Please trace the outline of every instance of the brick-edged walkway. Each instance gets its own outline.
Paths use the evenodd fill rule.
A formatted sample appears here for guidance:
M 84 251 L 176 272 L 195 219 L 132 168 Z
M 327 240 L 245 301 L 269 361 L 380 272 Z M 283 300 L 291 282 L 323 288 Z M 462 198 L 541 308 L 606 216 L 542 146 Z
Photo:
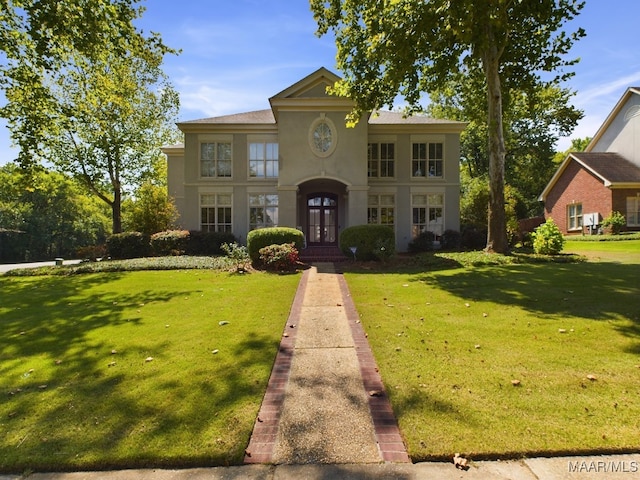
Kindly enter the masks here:
M 313 295 L 306 295 L 312 269 L 304 272 L 298 287 L 289 317 L 285 327 L 279 351 L 276 358 L 265 396 L 258 415 L 250 442 L 246 450 L 245 463 L 278 463 L 274 456 L 283 407 L 285 402 L 292 364 L 294 360 L 297 332 L 304 313 L 303 305 L 308 306 Z M 410 462 L 394 415 L 389 402 L 368 342 L 349 292 L 346 282 L 341 274 L 332 273 L 339 284 L 340 298 L 331 299 L 332 303 L 344 310 L 350 329 L 352 339 L 344 339 L 353 342 L 362 381 L 362 386 L 367 399 L 375 436 L 376 448 L 379 453 L 381 462 L 405 463 Z M 319 372 L 324 365 L 318 365 Z M 357 457 L 352 463 L 358 463 Z

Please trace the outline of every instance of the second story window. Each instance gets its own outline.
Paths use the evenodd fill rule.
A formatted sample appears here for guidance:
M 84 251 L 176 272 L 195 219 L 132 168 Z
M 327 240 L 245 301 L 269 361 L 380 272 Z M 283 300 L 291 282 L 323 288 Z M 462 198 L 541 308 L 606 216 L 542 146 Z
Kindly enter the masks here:
M 434 177 L 441 178 L 443 175 L 443 143 L 414 143 L 412 146 L 412 177 Z
M 368 177 L 394 177 L 395 161 L 395 143 L 370 143 L 368 146 Z
M 279 154 L 278 143 L 249 143 L 249 176 L 256 178 L 277 178 L 279 165 L 278 162 Z
M 231 165 L 232 161 L 231 150 L 231 143 L 227 142 L 214 142 L 212 143 L 202 143 L 200 150 L 200 173 L 201 177 L 231 177 Z

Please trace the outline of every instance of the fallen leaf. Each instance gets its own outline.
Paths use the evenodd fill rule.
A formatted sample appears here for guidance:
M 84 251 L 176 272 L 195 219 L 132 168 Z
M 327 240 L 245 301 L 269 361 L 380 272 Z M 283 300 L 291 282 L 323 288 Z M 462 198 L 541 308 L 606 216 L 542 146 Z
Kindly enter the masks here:
M 221 326 L 229 324 L 229 322 L 227 321 L 220 321 L 219 324 Z
M 383 394 L 384 393 L 380 390 L 372 390 L 368 392 L 369 396 L 376 397 L 381 397 Z
M 514 386 L 519 386 L 521 385 L 521 381 L 517 379 L 513 379 L 512 381 L 511 379 L 511 384 Z
M 111 351 L 111 353 L 112 355 L 117 354 L 117 349 L 116 351 L 115 349 Z
M 153 361 L 155 359 L 152 357 L 147 357 L 145 360 L 146 363 Z
M 566 329 L 563 329 L 561 328 L 557 331 L 560 333 L 566 333 Z
M 597 377 L 596 376 L 592 374 L 589 374 L 585 377 L 589 380 L 592 381 L 596 381 L 597 379 Z
M 470 304 L 469 303 L 465 303 L 466 308 L 467 307 L 470 307 Z
M 459 453 L 455 453 L 453 460 L 453 462 L 456 468 L 460 469 L 465 470 L 465 471 L 469 469 L 468 460 L 460 455 Z
M 212 351 L 213 354 L 217 354 L 219 351 L 220 350 L 216 349 Z

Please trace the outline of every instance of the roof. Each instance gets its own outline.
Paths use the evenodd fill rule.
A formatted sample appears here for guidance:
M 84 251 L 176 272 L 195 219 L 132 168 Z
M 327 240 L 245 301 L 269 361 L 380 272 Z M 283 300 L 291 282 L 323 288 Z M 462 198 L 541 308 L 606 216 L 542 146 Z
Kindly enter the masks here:
M 275 118 L 271 109 L 264 109 L 266 110 L 261 110 L 235 114 L 207 118 L 181 122 L 181 124 L 275 124 Z
M 617 153 L 609 152 L 574 152 L 569 154 L 560 166 L 538 199 L 544 201 L 548 194 L 571 161 L 575 161 L 588 171 L 601 180 L 606 187 L 624 187 L 629 186 L 640 187 L 640 167 L 625 158 Z

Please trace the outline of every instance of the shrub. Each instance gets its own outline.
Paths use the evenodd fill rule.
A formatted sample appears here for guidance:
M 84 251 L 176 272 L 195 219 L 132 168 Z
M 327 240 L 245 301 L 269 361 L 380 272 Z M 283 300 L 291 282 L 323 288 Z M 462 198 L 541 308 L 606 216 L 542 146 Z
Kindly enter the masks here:
M 94 262 L 98 259 L 106 256 L 106 245 L 92 245 L 90 246 L 81 247 L 76 250 L 76 257 L 80 259 Z
M 555 223 L 553 218 L 549 217 L 544 224 L 540 225 L 533 233 L 533 246 L 535 254 L 550 255 L 554 255 L 559 253 L 562 251 L 564 244 L 564 238 L 561 232 Z
M 304 235 L 300 230 L 289 227 L 269 227 L 250 231 L 247 236 L 247 244 L 248 252 L 252 262 L 259 262 L 260 258 L 260 249 L 272 245 L 280 245 L 292 243 L 298 251 L 303 248 L 304 242 Z
M 154 255 L 158 256 L 179 255 L 185 254 L 190 234 L 188 230 L 170 230 L 153 234 L 150 238 L 151 249 Z
M 239 245 L 236 241 L 232 243 L 225 243 L 221 245 L 221 249 L 225 254 L 233 263 L 234 267 L 236 271 L 243 271 L 246 267 L 250 260 L 249 254 L 246 246 Z
M 459 250 L 461 246 L 461 233 L 458 231 L 449 229 L 444 231 L 441 237 L 441 248 L 444 250 Z
M 126 259 L 146 257 L 150 255 L 151 251 L 149 236 L 143 234 L 139 232 L 123 232 L 125 233 L 114 234 L 108 237 L 106 243 L 107 255 L 114 259 Z
M 487 230 L 483 228 L 480 228 L 474 225 L 467 225 L 462 228 L 460 243 L 462 249 L 469 250 L 482 250 L 486 246 L 487 240 Z
M 409 253 L 420 253 L 425 252 L 432 251 L 434 247 L 435 234 L 430 231 L 421 231 L 420 234 L 411 240 L 408 245 L 408 249 Z
M 186 254 L 191 255 L 219 255 L 223 254 L 222 245 L 227 244 L 236 243 L 236 238 L 231 232 L 216 232 L 196 231 L 194 230 L 189 232 L 189 238 L 186 247 Z
M 383 260 L 392 256 L 395 252 L 395 235 L 393 229 L 385 225 L 367 225 L 350 226 L 346 228 L 341 232 L 339 240 L 339 248 L 346 256 L 353 257 L 351 247 L 356 247 L 355 259 L 363 261 L 370 260 Z
M 275 244 L 264 247 L 259 250 L 260 260 L 261 262 L 266 268 L 278 271 L 286 271 L 295 269 L 299 262 L 298 251 L 295 246 L 295 243 L 282 244 Z
M 602 227 L 610 230 L 611 234 L 619 234 L 626 225 L 626 219 L 621 213 L 616 211 L 611 213 L 610 215 L 603 219 L 602 223 Z

